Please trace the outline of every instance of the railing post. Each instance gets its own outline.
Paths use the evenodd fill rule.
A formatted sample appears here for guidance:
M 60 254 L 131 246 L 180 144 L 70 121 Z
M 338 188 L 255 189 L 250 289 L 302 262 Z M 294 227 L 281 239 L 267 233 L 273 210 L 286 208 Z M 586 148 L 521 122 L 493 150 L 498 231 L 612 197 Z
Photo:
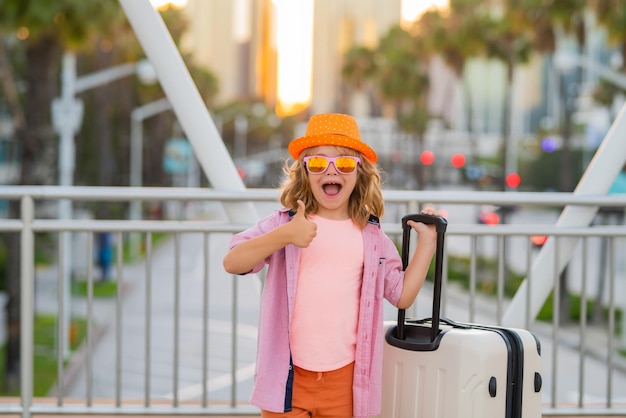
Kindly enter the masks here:
M 21 232 L 21 258 L 20 262 L 21 268 L 21 292 L 20 359 L 20 374 L 22 418 L 30 418 L 33 393 L 33 355 L 34 339 L 33 335 L 34 309 L 34 235 L 32 225 L 34 214 L 34 204 L 31 196 L 23 196 L 21 202 L 21 218 L 23 225 Z

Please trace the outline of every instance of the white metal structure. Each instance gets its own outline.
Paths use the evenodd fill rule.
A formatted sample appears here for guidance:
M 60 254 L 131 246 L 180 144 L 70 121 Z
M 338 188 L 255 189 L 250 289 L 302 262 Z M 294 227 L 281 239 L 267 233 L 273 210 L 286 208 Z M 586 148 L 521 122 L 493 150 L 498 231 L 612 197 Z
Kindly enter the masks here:
M 606 195 L 619 172 L 626 162 L 626 142 L 623 138 L 626 131 L 626 103 L 620 112 L 588 167 L 574 192 L 575 196 L 600 195 Z M 558 260 L 558 272 L 562 271 L 578 242 L 577 240 L 564 240 L 557 253 L 555 240 L 551 240 L 542 248 L 541 253 L 534 266 L 532 272 L 533 277 L 539 277 L 538 285 L 532 288 L 530 296 L 531 303 L 529 313 L 524 306 L 528 289 L 524 284 L 520 289 L 513 302 L 504 316 L 504 322 L 507 326 L 518 327 L 522 325 L 527 315 L 533 317 L 538 313 L 553 287 L 553 283 L 548 278 L 554 273 L 549 267 L 554 259 Z M 576 207 L 568 206 L 564 210 L 556 223 L 557 227 L 583 227 L 589 225 L 598 211 L 598 207 Z
M 194 150 L 196 156 L 206 176 L 216 189 L 236 191 L 243 191 L 245 187 L 209 113 L 166 27 L 157 10 L 154 9 L 148 0 L 119 0 L 148 58 L 155 68 L 160 83 L 174 111 Z M 228 203 L 228 212 L 234 221 L 243 222 L 258 218 L 253 208 L 249 203 Z

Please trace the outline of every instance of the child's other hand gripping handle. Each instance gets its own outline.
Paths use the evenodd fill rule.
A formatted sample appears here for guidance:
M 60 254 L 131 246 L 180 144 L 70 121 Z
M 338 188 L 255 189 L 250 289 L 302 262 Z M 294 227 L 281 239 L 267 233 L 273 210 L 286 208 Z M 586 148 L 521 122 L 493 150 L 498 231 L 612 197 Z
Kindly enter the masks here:
M 412 304 L 424 281 L 432 258 L 435 252 L 437 240 L 437 232 L 445 231 L 448 222 L 435 210 L 426 210 L 419 214 L 403 217 L 402 224 L 403 229 L 412 228 L 417 232 L 419 237 L 413 258 L 408 263 L 408 242 L 403 242 L 402 255 L 403 267 L 405 270 L 404 287 L 397 307 L 404 310 Z M 404 237 L 409 237 L 406 233 Z

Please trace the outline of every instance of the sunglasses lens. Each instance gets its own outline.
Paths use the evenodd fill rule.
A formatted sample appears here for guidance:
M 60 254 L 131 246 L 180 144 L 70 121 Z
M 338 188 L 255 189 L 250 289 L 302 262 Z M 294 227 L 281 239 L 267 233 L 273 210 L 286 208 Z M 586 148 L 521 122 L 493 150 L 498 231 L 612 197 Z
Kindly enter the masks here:
M 339 172 L 347 174 L 351 173 L 355 170 L 357 163 L 357 162 L 354 158 L 348 157 L 338 157 L 335 162 L 335 166 Z
M 314 156 L 309 157 L 305 157 L 304 161 L 309 172 L 312 173 L 317 174 L 325 172 L 331 162 L 333 162 L 335 169 L 342 174 L 350 174 L 354 172 L 359 161 L 357 157 L 347 156 L 336 157 Z
M 329 163 L 328 159 L 327 159 L 323 157 L 312 157 L 308 159 L 307 163 L 307 167 L 310 173 L 320 173 L 324 171 L 327 167 Z

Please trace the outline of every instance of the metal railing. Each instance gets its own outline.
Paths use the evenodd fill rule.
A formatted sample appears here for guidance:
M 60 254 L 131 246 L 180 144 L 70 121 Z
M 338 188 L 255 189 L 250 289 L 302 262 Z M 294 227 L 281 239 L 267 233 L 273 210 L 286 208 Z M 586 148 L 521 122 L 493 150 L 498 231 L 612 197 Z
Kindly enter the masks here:
M 0 402 L 0 414 L 45 415 L 259 415 L 259 411 L 245 403 L 250 391 L 255 358 L 257 310 L 261 280 L 228 276 L 220 267 L 230 234 L 249 226 L 229 222 L 219 203 L 228 202 L 255 202 L 261 215 L 276 206 L 277 190 L 252 189 L 242 193 L 186 188 L 147 188 L 45 187 L 0 187 L 0 199 L 21 200 L 20 218 L 0 221 L 1 233 L 21 233 L 21 397 Z M 443 314 L 460 321 L 500 324 L 511 299 L 506 291 L 514 277 L 527 277 L 538 251 L 530 238 L 546 235 L 558 243 L 575 238 L 581 241 L 568 265 L 570 292 L 579 298 L 578 319 L 563 322 L 556 308 L 547 322 L 532 319 L 529 299 L 526 304 L 526 325 L 542 342 L 544 416 L 626 416 L 626 364 L 624 340 L 624 246 L 626 226 L 597 223 L 593 226 L 557 227 L 553 221 L 564 206 L 599 207 L 618 209 L 626 208 L 626 196 L 581 196 L 559 193 L 533 193 L 397 191 L 386 190 L 384 194 L 387 208 L 382 227 L 393 236 L 400 235 L 399 217 L 419 210 L 421 203 L 429 202 L 450 211 L 446 251 Z M 78 304 L 87 324 L 85 340 L 80 349 L 65 358 L 63 321 L 57 321 L 57 385 L 47 397 L 33 396 L 34 366 L 34 316 L 45 305 L 58 314 L 70 303 L 76 314 Z M 112 220 L 50 219 L 35 216 L 35 206 L 66 199 L 78 202 L 192 202 L 205 208 L 195 220 Z M 98 281 L 91 258 L 95 233 L 113 232 L 117 256 L 114 263 L 117 290 L 113 300 L 100 300 L 93 295 Z M 81 235 L 87 290 L 86 298 L 66 300 L 62 276 L 62 234 Z M 36 267 L 34 261 L 35 242 L 46 233 L 58 237 L 55 267 Z M 514 207 L 527 218 L 508 215 L 510 223 L 490 226 L 475 222 L 483 205 Z M 123 259 L 122 249 L 132 233 L 143 234 L 144 257 L 131 263 Z M 429 312 L 429 289 L 425 286 L 410 313 L 423 316 Z M 589 301 L 598 295 L 602 307 L 599 322 L 589 321 Z M 561 280 L 554 262 L 554 306 L 559 306 Z M 164 245 L 153 246 L 154 234 L 164 232 L 170 236 Z M 454 281 L 460 270 L 465 272 L 465 281 Z M 532 276 L 526 278 L 528 289 L 534 285 Z M 392 320 L 394 311 L 389 305 L 388 317 Z M 604 265 L 602 272 L 595 275 L 594 270 Z M 600 290 L 592 295 L 592 283 Z

